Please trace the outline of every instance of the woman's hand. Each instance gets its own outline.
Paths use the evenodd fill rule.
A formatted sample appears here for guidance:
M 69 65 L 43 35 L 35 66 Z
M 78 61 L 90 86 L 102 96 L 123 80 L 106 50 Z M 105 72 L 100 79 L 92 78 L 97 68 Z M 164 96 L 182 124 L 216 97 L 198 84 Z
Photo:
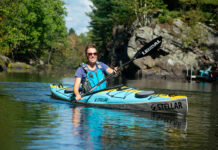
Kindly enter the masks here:
M 106 70 L 108 74 L 112 74 L 116 76 L 118 76 L 119 73 L 118 68 L 119 67 L 116 67 L 113 69 L 109 67 L 108 68 L 107 70 Z
M 79 94 L 78 94 L 75 99 L 77 100 L 75 101 L 78 101 L 82 99 L 81 95 Z
M 118 77 L 119 75 L 118 67 L 115 67 L 113 70 L 114 77 Z
M 117 76 L 118 72 L 118 67 L 115 67 L 113 70 L 114 74 L 116 74 Z
M 82 98 L 79 92 L 80 82 L 81 84 L 81 78 L 76 77 L 75 79 L 74 86 L 73 90 L 76 97 L 75 96 L 76 101 L 83 99 Z

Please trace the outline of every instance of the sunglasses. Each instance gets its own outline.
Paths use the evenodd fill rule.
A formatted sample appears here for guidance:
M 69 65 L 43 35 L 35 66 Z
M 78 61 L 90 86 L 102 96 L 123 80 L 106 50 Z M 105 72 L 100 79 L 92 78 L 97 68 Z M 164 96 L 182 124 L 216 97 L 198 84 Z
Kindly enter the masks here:
M 87 53 L 87 54 L 90 58 L 92 55 L 97 56 L 98 55 L 97 51 L 96 53 Z

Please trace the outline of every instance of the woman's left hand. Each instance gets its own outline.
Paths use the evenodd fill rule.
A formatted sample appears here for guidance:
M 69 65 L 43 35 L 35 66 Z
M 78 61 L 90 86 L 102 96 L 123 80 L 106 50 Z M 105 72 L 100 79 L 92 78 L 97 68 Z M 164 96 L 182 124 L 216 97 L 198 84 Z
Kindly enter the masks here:
M 119 74 L 118 69 L 118 67 L 116 67 L 113 69 L 113 73 L 116 75 L 118 75 Z
M 118 67 L 116 67 L 113 69 L 109 67 L 108 68 L 106 71 L 109 75 L 110 74 L 117 76 L 119 73 L 118 74 L 119 70 L 118 72 Z

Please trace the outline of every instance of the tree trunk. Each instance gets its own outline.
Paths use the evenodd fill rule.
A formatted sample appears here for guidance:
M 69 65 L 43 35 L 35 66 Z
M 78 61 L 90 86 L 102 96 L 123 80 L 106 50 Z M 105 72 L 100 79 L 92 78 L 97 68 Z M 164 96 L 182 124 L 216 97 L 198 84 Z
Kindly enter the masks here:
M 51 58 L 52 54 L 52 51 L 54 50 L 50 49 L 48 60 L 47 62 L 49 66 Z

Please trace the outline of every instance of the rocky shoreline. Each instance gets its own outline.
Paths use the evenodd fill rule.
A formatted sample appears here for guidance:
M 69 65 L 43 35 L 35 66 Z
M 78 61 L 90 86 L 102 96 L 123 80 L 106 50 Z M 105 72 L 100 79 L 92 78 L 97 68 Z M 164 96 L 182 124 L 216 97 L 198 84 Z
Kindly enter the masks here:
M 156 24 L 154 23 L 148 26 L 140 27 L 139 28 L 135 27 L 135 29 L 130 32 L 125 29 L 124 27 L 120 26 L 114 29 L 114 39 L 111 43 L 108 48 L 114 58 L 111 58 L 112 64 L 125 62 L 127 59 L 131 59 L 135 54 L 142 46 L 158 36 L 162 36 L 163 40 L 162 45 L 159 51 L 152 54 L 148 56 L 135 60 L 131 66 L 125 70 L 135 70 L 128 73 L 132 74 L 134 78 L 135 77 L 139 76 L 143 78 L 151 78 L 174 79 L 182 79 L 186 78 L 187 71 L 191 69 L 195 71 L 202 69 L 206 69 L 209 65 L 218 65 L 218 32 L 207 26 L 201 23 L 200 23 L 195 27 L 199 30 L 198 32 L 200 36 L 193 41 L 191 43 L 187 44 L 190 32 L 191 28 L 187 27 L 182 21 L 178 19 L 174 19 L 172 24 Z M 123 39 L 121 38 L 126 37 Z

